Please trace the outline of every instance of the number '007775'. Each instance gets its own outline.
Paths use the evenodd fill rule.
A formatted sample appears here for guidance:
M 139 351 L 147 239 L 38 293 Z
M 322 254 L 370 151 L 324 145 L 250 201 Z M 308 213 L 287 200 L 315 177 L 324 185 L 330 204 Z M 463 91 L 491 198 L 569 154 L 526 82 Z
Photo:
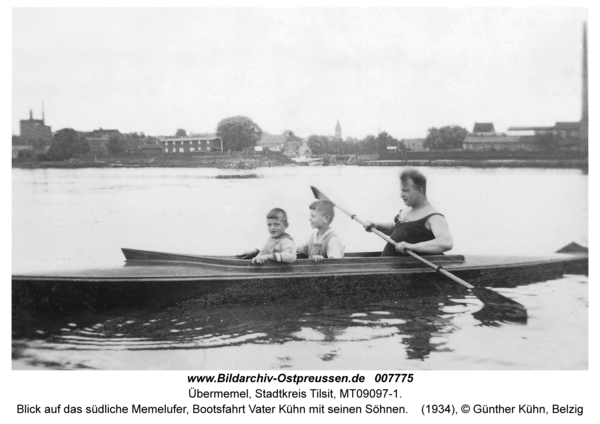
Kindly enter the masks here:
M 375 382 L 378 383 L 398 383 L 398 382 L 402 383 L 406 382 L 410 383 L 413 382 L 413 373 L 406 374 L 400 373 L 385 373 L 383 374 L 375 374 Z

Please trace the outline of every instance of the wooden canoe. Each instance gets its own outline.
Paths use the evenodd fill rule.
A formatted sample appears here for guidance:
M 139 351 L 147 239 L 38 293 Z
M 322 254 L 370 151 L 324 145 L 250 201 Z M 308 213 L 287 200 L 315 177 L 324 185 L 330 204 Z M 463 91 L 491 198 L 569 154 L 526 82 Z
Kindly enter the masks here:
M 410 291 L 430 289 L 465 290 L 412 257 L 380 257 L 378 252 L 350 253 L 343 259 L 331 259 L 316 263 L 306 259 L 298 259 L 293 265 L 271 262 L 260 265 L 235 257 L 191 255 L 122 249 L 126 259 L 125 266 L 109 269 L 97 269 L 40 275 L 12 275 L 13 308 L 24 308 L 30 312 L 65 311 L 84 308 L 101 309 L 142 304 L 165 305 L 184 300 L 199 299 L 206 304 L 234 302 L 267 302 L 277 300 L 316 300 L 328 298 L 365 299 L 375 297 L 405 296 Z M 427 259 L 477 287 L 506 287 L 558 278 L 566 273 L 587 274 L 588 252 L 577 248 L 571 252 L 531 257 L 439 255 L 429 255 Z

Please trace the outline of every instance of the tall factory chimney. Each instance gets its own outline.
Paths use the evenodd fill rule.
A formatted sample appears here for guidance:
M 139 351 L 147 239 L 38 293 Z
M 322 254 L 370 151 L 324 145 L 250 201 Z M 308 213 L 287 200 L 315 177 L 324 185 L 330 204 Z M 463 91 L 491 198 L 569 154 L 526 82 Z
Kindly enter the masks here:
M 583 28 L 583 49 L 582 72 L 582 114 L 580 124 L 579 135 L 581 146 L 584 150 L 588 150 L 588 71 L 587 48 L 587 31 L 586 24 L 584 21 Z
M 588 121 L 588 81 L 587 46 L 587 37 L 586 22 L 583 25 L 583 53 L 582 76 L 582 121 Z

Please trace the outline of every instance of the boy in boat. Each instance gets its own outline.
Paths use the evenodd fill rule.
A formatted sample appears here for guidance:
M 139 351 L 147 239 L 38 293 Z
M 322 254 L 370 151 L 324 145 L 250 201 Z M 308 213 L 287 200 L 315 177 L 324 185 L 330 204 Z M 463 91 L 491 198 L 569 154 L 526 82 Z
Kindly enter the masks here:
M 255 249 L 237 256 L 248 259 L 252 257 L 252 263 L 257 263 L 261 264 L 268 260 L 278 262 L 293 263 L 296 259 L 296 251 L 295 244 L 291 236 L 284 231 L 288 228 L 287 215 L 283 209 L 275 208 L 268 212 L 267 217 L 267 225 L 270 236 L 262 250 Z
M 309 238 L 306 243 L 298 247 L 297 253 L 306 255 L 315 262 L 319 262 L 325 258 L 334 259 L 344 258 L 345 248 L 344 244 L 341 240 L 332 230 L 330 226 L 335 214 L 334 211 L 334 205 L 330 201 L 324 200 L 319 200 L 309 204 L 310 214 L 309 220 L 312 228 L 317 229 Z

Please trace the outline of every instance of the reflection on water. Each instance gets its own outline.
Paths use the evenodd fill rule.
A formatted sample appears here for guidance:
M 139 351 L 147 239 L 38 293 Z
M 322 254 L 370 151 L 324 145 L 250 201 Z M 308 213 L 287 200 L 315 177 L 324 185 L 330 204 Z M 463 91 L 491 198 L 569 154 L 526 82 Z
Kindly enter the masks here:
M 580 296 L 587 290 L 587 277 L 571 276 L 560 280 L 505 290 L 504 294 L 532 307 L 535 332 L 525 324 L 504 320 L 501 316 L 481 318 L 482 304 L 475 296 L 434 293 L 401 299 L 343 306 L 327 304 L 230 305 L 205 309 L 195 307 L 193 300 L 162 310 L 133 310 L 90 313 L 44 321 L 22 329 L 13 339 L 13 367 L 18 368 L 40 367 L 47 368 L 155 368 L 157 358 L 185 356 L 186 361 L 171 362 L 168 368 L 179 369 L 201 367 L 206 369 L 233 368 L 251 368 L 256 352 L 247 357 L 236 355 L 236 351 L 260 348 L 263 355 L 276 361 L 263 368 L 419 368 L 439 361 L 443 368 L 496 368 L 493 357 L 482 363 L 463 361 L 487 350 L 485 342 L 498 346 L 515 343 L 515 339 L 535 341 L 538 336 L 547 337 L 545 329 L 539 335 L 540 306 L 549 303 L 547 298 L 541 303 L 531 302 L 563 286 L 555 300 L 569 309 L 571 301 L 587 309 L 587 301 Z M 571 364 L 559 366 L 569 368 L 587 366 L 587 354 L 584 345 L 580 355 L 573 346 Z M 509 353 L 509 368 L 527 367 L 530 360 L 518 352 Z M 372 362 L 377 356 L 367 346 L 378 346 L 385 349 L 380 362 Z M 304 354 L 314 356 L 322 365 L 304 365 Z M 465 354 L 460 341 L 466 334 L 470 341 L 470 352 Z M 349 357 L 348 351 L 364 350 L 366 356 Z M 138 357 L 134 366 L 123 359 L 132 355 Z M 541 368 L 557 366 L 547 359 Z M 457 360 L 454 364 L 443 359 L 444 354 Z M 571 299 L 575 287 L 579 287 L 579 297 Z M 201 365 L 196 352 L 203 352 Z M 289 352 L 288 346 L 302 346 Z M 504 356 L 496 354 L 495 359 Z
M 160 312 L 139 311 L 93 324 L 82 325 L 75 322 L 57 322 L 55 329 L 35 330 L 37 334 L 53 333 L 46 339 L 35 343 L 35 348 L 53 350 L 94 350 L 105 351 L 128 350 L 189 349 L 213 348 L 247 343 L 262 344 L 278 344 L 295 341 L 326 342 L 330 343 L 362 341 L 393 337 L 399 337 L 402 341 L 407 359 L 424 359 L 431 352 L 443 348 L 443 343 L 431 343 L 432 336 L 453 332 L 452 315 L 476 312 L 482 306 L 473 296 L 452 298 L 433 294 L 426 297 L 418 297 L 396 301 L 387 301 L 341 309 L 327 305 L 300 305 L 296 304 L 249 306 L 238 305 L 206 309 L 194 309 L 189 307 L 187 302 Z M 86 316 L 88 323 L 92 317 Z

